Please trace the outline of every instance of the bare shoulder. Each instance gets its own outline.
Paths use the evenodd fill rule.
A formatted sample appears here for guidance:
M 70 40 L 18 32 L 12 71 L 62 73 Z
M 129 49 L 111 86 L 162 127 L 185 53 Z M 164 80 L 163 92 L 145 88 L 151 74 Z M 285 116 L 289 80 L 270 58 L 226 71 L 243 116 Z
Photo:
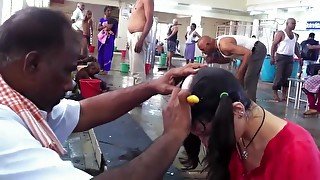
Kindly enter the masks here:
M 154 0 L 140 0 L 145 4 L 153 4 L 154 2 Z
M 284 40 L 285 35 L 283 31 L 277 31 L 275 34 L 274 39 L 274 43 L 279 43 L 283 38 Z
M 220 41 L 219 45 L 221 49 L 222 48 L 224 49 L 230 47 L 230 45 L 235 45 L 237 44 L 235 39 L 232 37 L 223 37 Z
M 284 36 L 284 34 L 285 36 L 284 31 L 280 30 L 281 31 L 278 31 L 274 34 L 277 36 Z

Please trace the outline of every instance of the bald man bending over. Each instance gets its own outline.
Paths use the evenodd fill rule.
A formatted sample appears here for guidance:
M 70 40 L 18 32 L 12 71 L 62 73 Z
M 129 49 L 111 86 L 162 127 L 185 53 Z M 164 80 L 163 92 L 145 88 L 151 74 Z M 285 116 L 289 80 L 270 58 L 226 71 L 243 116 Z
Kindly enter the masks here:
M 262 65 L 267 51 L 265 45 L 256 39 L 243 36 L 235 35 L 223 35 L 225 36 L 220 36 L 215 39 L 208 36 L 203 36 L 198 42 L 198 46 L 201 51 L 207 55 L 206 61 L 209 63 L 213 63 L 224 64 L 231 62 L 235 58 L 241 58 L 241 64 L 236 75 L 239 80 L 244 87 L 247 94 L 251 100 L 256 101 L 256 97 L 257 85 Z
M 153 22 L 154 4 L 153 0 L 137 0 L 133 10 L 132 14 L 129 19 L 128 29 L 130 33 L 129 40 L 129 51 L 130 69 L 131 75 L 138 79 L 134 82 L 138 84 L 146 80 L 145 67 L 145 63 L 148 45 L 151 41 L 151 39 L 148 35 L 152 26 Z

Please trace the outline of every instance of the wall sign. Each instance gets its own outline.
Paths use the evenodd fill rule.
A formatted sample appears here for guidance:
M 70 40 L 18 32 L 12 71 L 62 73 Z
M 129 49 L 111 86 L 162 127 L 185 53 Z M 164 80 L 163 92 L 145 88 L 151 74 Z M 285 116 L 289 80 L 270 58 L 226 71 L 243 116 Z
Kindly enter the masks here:
M 320 21 L 307 21 L 306 29 L 309 30 L 313 30 L 317 29 L 320 30 Z

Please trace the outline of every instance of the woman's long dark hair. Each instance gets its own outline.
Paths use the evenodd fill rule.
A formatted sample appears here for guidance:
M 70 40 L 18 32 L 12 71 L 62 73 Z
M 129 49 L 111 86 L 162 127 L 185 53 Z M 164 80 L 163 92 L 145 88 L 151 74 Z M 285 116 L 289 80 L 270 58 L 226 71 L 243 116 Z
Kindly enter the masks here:
M 200 102 L 191 107 L 192 115 L 192 122 L 201 121 L 211 122 L 212 127 L 208 145 L 207 153 L 204 160 L 206 164 L 205 170 L 208 171 L 208 179 L 213 180 L 225 180 L 230 179 L 229 166 L 231 156 L 235 149 L 236 145 L 234 126 L 233 102 L 241 102 L 247 110 L 250 107 L 251 103 L 250 99 L 246 97 L 242 87 L 235 77 L 228 71 L 218 68 L 212 68 L 202 68 L 194 77 L 191 87 L 191 93 L 198 96 L 200 98 Z M 197 167 L 199 161 L 200 143 L 200 139 L 194 135 L 190 134 L 188 138 L 184 141 L 184 145 L 188 158 L 187 162 L 183 162 L 190 167 L 188 168 L 193 168 Z M 220 98 L 221 93 L 225 94 Z

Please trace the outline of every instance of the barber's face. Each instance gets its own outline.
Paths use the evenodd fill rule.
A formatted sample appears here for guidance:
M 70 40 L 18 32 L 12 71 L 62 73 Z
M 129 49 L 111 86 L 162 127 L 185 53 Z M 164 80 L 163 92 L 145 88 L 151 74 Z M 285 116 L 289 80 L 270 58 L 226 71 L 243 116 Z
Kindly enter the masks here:
M 43 110 L 47 111 L 51 111 L 54 106 L 57 105 L 64 96 L 65 92 L 72 90 L 72 85 L 71 72 L 76 69 L 77 59 L 79 51 L 78 41 L 75 40 L 75 36 L 71 33 L 76 33 L 70 30 L 66 34 L 65 47 L 57 50 L 53 53 L 41 56 L 42 57 L 41 62 L 37 68 L 36 75 L 36 85 L 34 93 L 34 98 L 38 107 Z

